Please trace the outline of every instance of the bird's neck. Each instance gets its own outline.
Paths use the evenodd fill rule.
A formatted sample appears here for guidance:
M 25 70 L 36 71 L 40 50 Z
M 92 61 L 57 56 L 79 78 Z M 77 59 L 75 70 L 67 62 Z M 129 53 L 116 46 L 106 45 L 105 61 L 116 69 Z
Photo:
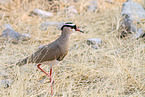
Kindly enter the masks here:
M 70 34 L 61 34 L 59 38 L 58 37 L 59 42 L 58 40 L 59 44 L 58 42 L 60 48 L 63 49 L 64 52 L 67 52 L 69 48 L 69 42 Z
M 62 33 L 59 38 L 59 41 L 62 43 L 60 44 L 67 43 L 69 42 L 70 34 L 68 34 Z

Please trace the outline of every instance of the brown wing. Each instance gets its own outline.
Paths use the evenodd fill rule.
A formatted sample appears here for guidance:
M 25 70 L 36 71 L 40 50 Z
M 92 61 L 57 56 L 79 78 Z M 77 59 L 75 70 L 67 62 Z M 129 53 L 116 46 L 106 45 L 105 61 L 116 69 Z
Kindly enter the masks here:
M 52 44 L 47 45 L 40 49 L 36 52 L 30 57 L 30 61 L 28 62 L 36 63 L 40 63 L 46 61 L 50 61 L 56 59 L 60 56 L 61 56 L 61 54 L 59 46 L 55 43 L 50 43 Z

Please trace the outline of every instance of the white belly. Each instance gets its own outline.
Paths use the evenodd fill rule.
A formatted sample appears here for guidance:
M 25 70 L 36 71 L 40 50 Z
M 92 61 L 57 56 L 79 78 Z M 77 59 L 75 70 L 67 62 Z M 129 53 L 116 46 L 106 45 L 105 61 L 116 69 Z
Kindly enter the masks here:
M 52 61 L 46 61 L 41 63 L 43 66 L 43 64 L 46 65 L 50 65 L 51 68 L 53 65 L 56 65 L 60 63 L 60 61 L 54 60 Z

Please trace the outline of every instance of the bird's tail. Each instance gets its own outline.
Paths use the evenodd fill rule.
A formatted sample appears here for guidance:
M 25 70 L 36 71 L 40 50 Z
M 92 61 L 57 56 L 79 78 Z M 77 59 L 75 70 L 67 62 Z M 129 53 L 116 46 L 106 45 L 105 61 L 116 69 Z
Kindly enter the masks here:
M 16 65 L 21 66 L 26 64 L 29 63 L 29 57 L 27 57 L 21 61 L 17 62 Z

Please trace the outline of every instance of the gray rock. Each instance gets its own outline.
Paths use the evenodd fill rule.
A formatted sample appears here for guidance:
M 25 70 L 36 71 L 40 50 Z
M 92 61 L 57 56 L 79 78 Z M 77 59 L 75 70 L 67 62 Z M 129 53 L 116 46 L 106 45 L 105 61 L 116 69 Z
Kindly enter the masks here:
M 87 7 L 88 10 L 92 12 L 95 12 L 98 8 L 98 2 L 96 1 L 90 1 L 88 6 Z
M 5 24 L 4 27 L 11 29 L 13 29 L 11 25 L 9 24 Z
M 2 37 L 6 37 L 7 38 L 9 42 L 16 43 L 18 43 L 18 39 L 19 40 L 21 36 L 22 35 L 12 29 L 8 28 L 2 32 Z
M 145 19 L 145 11 L 141 5 L 137 3 L 133 2 L 133 0 L 128 0 L 127 2 L 123 3 L 122 11 L 121 15 L 122 13 L 122 16 L 126 15 L 130 15 L 132 17 L 129 17 L 136 21 L 139 22 L 141 21 L 139 20 Z
M 76 7 L 72 5 L 68 7 L 63 11 L 70 17 L 74 17 L 72 16 L 78 15 L 78 12 L 76 8 L 74 8 Z
M 128 35 L 129 34 L 135 34 L 132 36 L 138 38 L 142 32 L 139 27 L 138 29 L 137 27 L 137 23 L 140 23 L 141 21 L 141 20 L 145 19 L 145 11 L 141 5 L 137 3 L 133 2 L 133 0 L 127 0 L 127 2 L 123 3 L 122 11 L 121 15 L 122 13 L 123 21 L 121 23 L 121 28 L 123 31 L 122 30 L 121 35 L 120 37 L 122 38 Z
M 58 29 L 62 29 L 61 28 L 64 23 L 63 21 L 62 23 L 56 22 L 45 22 L 41 24 L 41 29 L 43 30 L 47 30 L 48 26 L 57 26 Z
M 21 36 L 22 41 L 26 41 L 30 39 L 31 39 L 31 34 L 26 33 L 22 33 Z
M 133 0 L 127 0 L 127 2 L 133 2 Z
M 40 16 L 44 18 L 51 17 L 53 16 L 53 13 L 41 10 L 42 9 L 36 9 L 35 8 L 34 13 L 39 15 Z
M 1 87 L 9 88 L 7 87 L 11 86 L 9 85 L 13 83 L 12 82 L 10 79 L 3 79 L 5 80 L 1 80 L 0 88 Z
M 101 43 L 102 45 L 102 40 L 98 38 L 90 38 L 92 39 L 87 39 L 87 44 L 96 49 L 100 48 Z
M 137 34 L 136 32 L 133 36 L 133 39 L 137 39 L 143 36 L 143 31 L 140 27 L 137 32 Z
M 13 0 L 0 0 L 1 5 L 2 4 L 5 4 L 11 2 Z
M 74 2 L 78 2 L 78 0 L 73 0 Z
M 114 0 L 105 0 L 105 2 L 112 3 L 110 4 L 114 3 Z
M 121 30 L 122 30 L 120 38 L 121 37 L 122 38 L 128 35 L 129 34 L 133 34 L 137 32 L 137 28 L 135 24 L 133 23 L 133 19 L 129 16 L 131 15 L 126 15 L 122 18 L 124 18 L 121 24 Z
M 9 42 L 17 44 L 15 43 L 18 43 L 19 40 L 24 40 L 22 41 L 27 40 L 31 38 L 30 34 L 22 34 L 13 30 L 13 29 L 8 28 L 2 32 L 2 37 L 3 37 L 7 38 Z

